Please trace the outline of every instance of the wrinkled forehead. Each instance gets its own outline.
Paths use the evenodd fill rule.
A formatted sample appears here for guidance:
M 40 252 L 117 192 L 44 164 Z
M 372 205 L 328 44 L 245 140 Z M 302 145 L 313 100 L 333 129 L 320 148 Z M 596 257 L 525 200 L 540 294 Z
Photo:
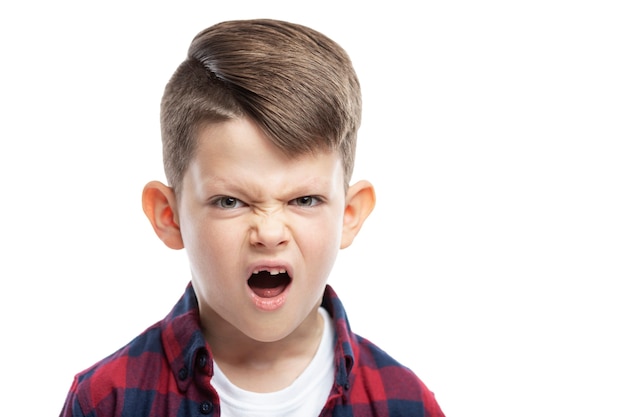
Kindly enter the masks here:
M 295 150 L 291 153 L 280 147 L 255 124 L 247 119 L 238 118 L 218 123 L 207 124 L 197 132 L 196 149 L 189 163 L 185 178 L 191 178 L 197 186 L 199 182 L 203 183 L 230 184 L 235 183 L 253 185 L 258 188 L 262 188 L 264 183 L 271 184 L 275 187 L 295 187 L 296 183 L 310 184 L 339 183 L 343 188 L 344 180 L 344 172 L 342 158 L 337 150 L 320 149 L 308 151 Z

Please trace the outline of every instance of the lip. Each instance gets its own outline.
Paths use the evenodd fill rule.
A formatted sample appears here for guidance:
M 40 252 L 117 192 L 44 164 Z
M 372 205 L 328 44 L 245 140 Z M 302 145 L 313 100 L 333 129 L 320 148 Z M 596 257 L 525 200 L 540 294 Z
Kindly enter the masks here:
M 276 260 L 266 260 L 253 263 L 249 266 L 246 277 L 250 277 L 254 271 L 266 269 L 268 270 L 275 269 L 284 269 L 291 279 L 290 283 L 285 288 L 281 293 L 273 297 L 268 298 L 260 297 L 248 286 L 248 293 L 256 307 L 260 310 L 269 312 L 277 310 L 282 307 L 285 303 L 290 290 L 293 279 L 293 268 L 288 264 L 282 261 Z

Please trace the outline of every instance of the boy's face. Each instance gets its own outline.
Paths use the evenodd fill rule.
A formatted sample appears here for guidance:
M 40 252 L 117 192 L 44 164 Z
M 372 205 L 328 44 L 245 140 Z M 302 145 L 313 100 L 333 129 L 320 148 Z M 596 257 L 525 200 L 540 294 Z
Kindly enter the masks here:
M 218 317 L 252 339 L 267 342 L 280 340 L 293 333 L 318 307 L 330 272 L 339 249 L 348 245 L 342 235 L 346 202 L 342 164 L 337 153 L 322 153 L 295 158 L 286 156 L 275 148 L 255 125 L 246 119 L 236 119 L 222 123 L 210 125 L 199 131 L 197 152 L 184 177 L 175 210 L 183 244 L 188 253 L 192 274 L 192 282 L 197 295 L 203 320 Z

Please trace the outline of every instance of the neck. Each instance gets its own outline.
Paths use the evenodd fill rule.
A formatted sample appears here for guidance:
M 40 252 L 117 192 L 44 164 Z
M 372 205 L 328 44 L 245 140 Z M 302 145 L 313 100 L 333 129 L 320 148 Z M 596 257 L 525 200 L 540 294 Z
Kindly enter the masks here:
M 282 339 L 268 342 L 252 339 L 224 320 L 212 311 L 203 314 L 204 335 L 211 348 L 214 359 L 231 382 L 243 389 L 256 392 L 270 392 L 279 390 L 288 386 L 297 378 L 310 362 L 317 351 L 324 330 L 324 321 L 316 307 L 298 328 Z

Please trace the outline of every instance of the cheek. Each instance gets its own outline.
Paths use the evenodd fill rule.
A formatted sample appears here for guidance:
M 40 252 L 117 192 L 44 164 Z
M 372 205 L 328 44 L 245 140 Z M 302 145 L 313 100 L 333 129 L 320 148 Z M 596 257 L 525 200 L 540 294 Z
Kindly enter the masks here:
M 332 264 L 339 250 L 341 239 L 342 222 L 335 216 L 329 216 L 311 224 L 304 230 L 301 231 L 299 242 L 303 251 L 311 257 L 315 257 L 317 262 L 323 263 L 326 268 L 328 264 Z
M 223 261 L 233 256 L 241 245 L 235 238 L 241 234 L 233 228 L 225 225 L 216 224 L 206 221 L 197 220 L 188 224 L 192 227 L 182 228 L 183 238 L 188 256 L 190 261 L 192 270 L 203 275 L 209 270 L 213 271 L 221 269 L 224 267 Z

